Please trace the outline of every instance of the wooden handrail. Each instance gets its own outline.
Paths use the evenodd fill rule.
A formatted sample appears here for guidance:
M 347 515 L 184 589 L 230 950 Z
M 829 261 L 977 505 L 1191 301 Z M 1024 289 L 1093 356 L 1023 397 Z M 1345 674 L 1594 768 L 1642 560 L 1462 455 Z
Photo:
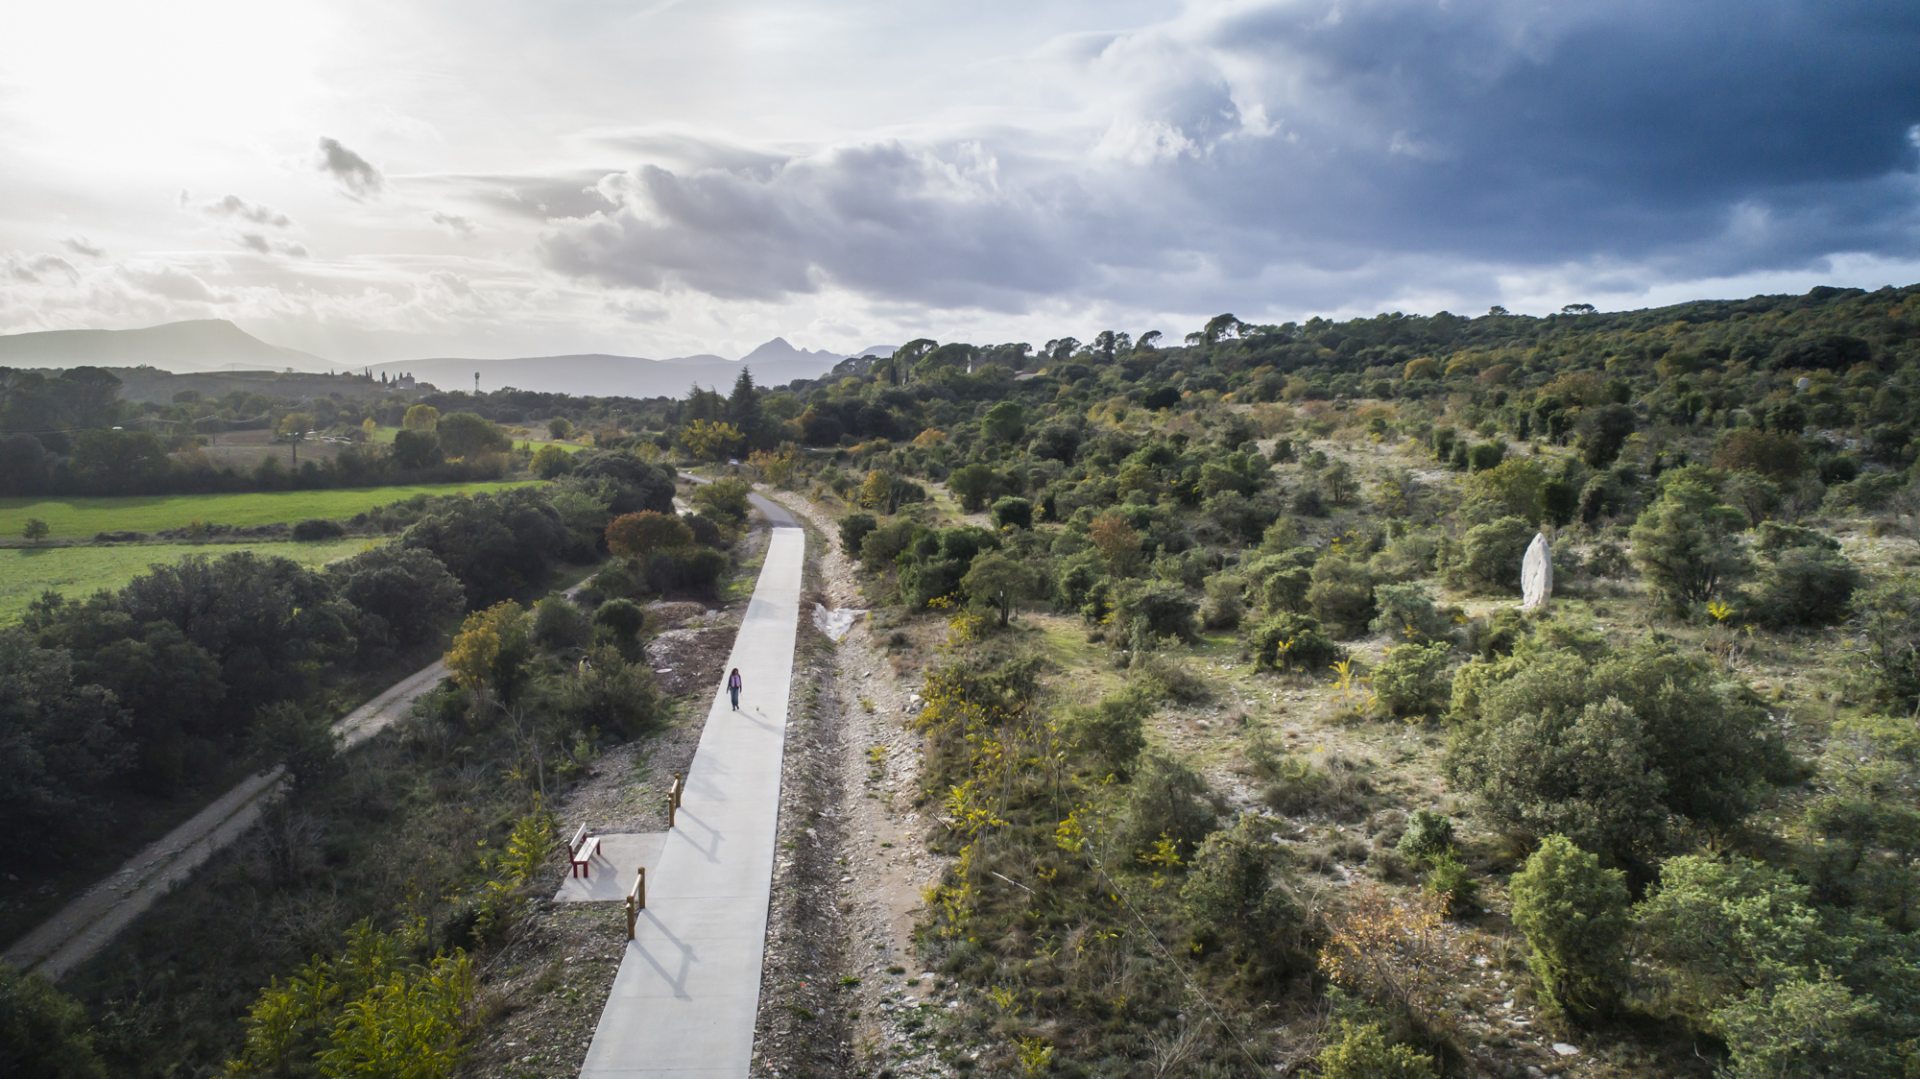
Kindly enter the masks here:
M 627 896 L 625 902 L 627 925 L 627 940 L 635 940 L 638 912 L 645 908 L 645 893 L 646 871 L 644 865 L 636 869 L 636 879 Z
M 675 826 L 677 810 L 681 805 L 684 793 L 684 779 L 681 773 L 676 772 L 672 783 L 666 796 L 666 806 L 670 829 Z

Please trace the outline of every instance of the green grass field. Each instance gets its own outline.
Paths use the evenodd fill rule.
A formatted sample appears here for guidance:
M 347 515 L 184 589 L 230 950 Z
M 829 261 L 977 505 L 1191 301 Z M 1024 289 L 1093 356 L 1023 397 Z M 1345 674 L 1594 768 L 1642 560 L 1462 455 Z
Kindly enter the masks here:
M 153 532 L 185 527 L 197 520 L 209 524 L 243 526 L 298 521 L 312 518 L 343 519 L 369 509 L 421 495 L 477 494 L 522 486 L 540 481 L 512 481 L 235 494 L 59 498 L 0 498 L 0 537 L 16 540 L 31 517 L 46 521 L 52 538 L 88 537 L 103 531 Z
M 12 623 L 41 593 L 50 590 L 78 599 L 101 589 L 118 589 L 157 564 L 168 564 L 195 554 L 213 557 L 244 551 L 288 558 L 307 566 L 320 566 L 383 543 L 386 539 L 361 537 L 308 543 L 286 541 L 249 544 L 168 544 L 0 549 L 0 624 Z

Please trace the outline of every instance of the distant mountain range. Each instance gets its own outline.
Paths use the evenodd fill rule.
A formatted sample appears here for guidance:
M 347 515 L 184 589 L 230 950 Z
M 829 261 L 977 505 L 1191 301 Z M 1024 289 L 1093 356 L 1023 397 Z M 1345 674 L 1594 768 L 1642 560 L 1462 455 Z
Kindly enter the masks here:
M 0 366 L 23 368 L 63 368 L 77 366 L 129 367 L 145 365 L 182 373 L 256 369 L 319 372 L 342 368 L 312 354 L 267 344 L 226 320 L 193 320 L 131 330 L 62 330 L 0 335 Z
M 503 359 L 440 357 L 350 367 L 311 354 L 268 344 L 224 320 L 198 320 L 132 330 L 72 330 L 0 335 L 0 367 L 37 368 L 149 366 L 178 373 L 260 370 L 314 372 L 348 369 L 411 375 L 445 390 L 471 389 L 477 373 L 482 392 L 509 388 L 594 396 L 681 396 L 694 384 L 727 391 L 746 365 L 759 385 L 782 385 L 795 380 L 821 377 L 847 356 L 839 352 L 800 349 L 778 336 L 736 360 L 705 354 L 661 360 L 604 354 L 568 355 Z M 873 346 L 857 356 L 892 354 L 893 346 Z

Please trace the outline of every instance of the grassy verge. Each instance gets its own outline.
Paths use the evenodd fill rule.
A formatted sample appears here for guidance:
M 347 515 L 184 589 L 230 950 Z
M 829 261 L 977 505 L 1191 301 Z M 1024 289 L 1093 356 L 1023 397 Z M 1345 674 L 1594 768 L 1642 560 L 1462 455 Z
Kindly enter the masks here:
M 481 494 L 529 485 L 540 481 L 522 480 L 451 484 L 435 484 L 300 491 L 188 495 L 0 499 L 0 519 L 8 522 L 6 539 L 14 539 L 30 517 L 46 521 L 52 538 L 90 536 L 101 531 L 132 531 L 151 532 L 186 527 L 196 521 L 211 525 L 249 526 L 321 518 L 342 518 L 419 495 Z
M 162 544 L 118 546 L 80 546 L 0 549 L 0 625 L 14 621 L 44 592 L 53 591 L 76 599 L 100 590 L 118 590 L 157 565 L 169 564 L 194 555 L 218 557 L 243 551 L 290 559 L 310 568 L 321 566 L 360 552 L 386 541 L 361 537 L 308 543 L 290 542 L 209 545 L 189 544 Z

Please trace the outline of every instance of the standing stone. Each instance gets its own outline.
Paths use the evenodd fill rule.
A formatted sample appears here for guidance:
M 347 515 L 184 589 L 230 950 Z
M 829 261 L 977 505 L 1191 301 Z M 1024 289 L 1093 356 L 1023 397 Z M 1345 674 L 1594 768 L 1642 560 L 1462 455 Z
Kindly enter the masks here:
M 1552 593 L 1552 571 L 1550 549 L 1545 533 L 1537 533 L 1527 549 L 1523 561 L 1522 571 L 1523 611 L 1543 609 Z

